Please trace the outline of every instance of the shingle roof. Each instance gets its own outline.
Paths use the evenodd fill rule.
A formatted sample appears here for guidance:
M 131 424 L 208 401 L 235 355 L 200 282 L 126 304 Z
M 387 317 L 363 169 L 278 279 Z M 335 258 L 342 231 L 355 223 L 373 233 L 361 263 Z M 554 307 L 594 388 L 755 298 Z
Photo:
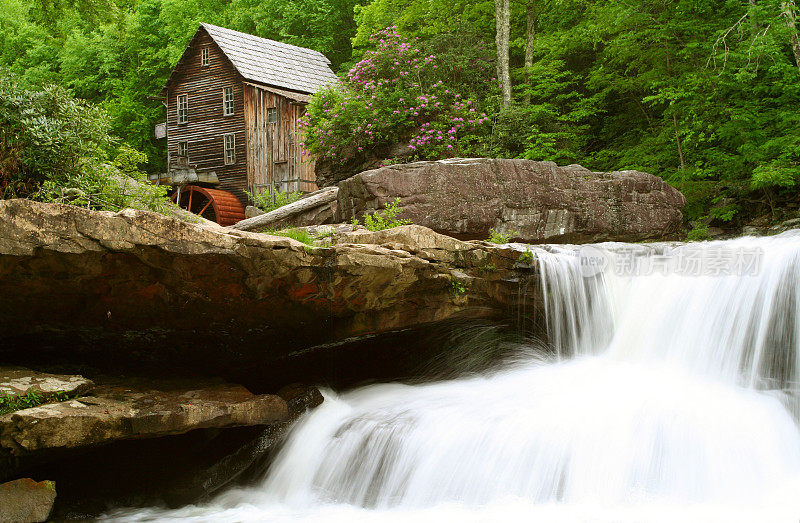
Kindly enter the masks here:
M 202 26 L 225 54 L 245 80 L 296 91 L 313 93 L 319 88 L 327 84 L 339 81 L 329 66 L 330 62 L 322 53 L 309 49 L 287 44 L 205 23 Z

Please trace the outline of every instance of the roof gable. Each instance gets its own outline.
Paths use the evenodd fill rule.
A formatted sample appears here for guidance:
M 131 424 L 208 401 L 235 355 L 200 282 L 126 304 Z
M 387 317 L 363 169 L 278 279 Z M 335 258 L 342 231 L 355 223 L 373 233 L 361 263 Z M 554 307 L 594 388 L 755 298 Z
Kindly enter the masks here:
M 199 28 L 180 60 L 173 70 L 166 85 L 169 85 L 187 53 L 200 32 L 204 31 L 208 34 L 244 80 L 275 87 L 305 93 L 313 93 L 326 84 L 338 82 L 338 78 L 329 67 L 330 61 L 320 52 L 263 38 L 205 23 L 201 23 Z

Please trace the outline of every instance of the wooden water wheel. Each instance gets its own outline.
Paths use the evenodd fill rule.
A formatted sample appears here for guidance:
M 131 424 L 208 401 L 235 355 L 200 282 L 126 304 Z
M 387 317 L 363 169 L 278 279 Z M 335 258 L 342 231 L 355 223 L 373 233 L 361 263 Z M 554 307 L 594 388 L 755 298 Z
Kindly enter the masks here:
M 223 190 L 213 189 L 192 185 L 187 185 L 175 192 L 172 196 L 172 201 L 178 203 L 180 207 L 209 220 L 213 221 L 223 226 L 229 226 L 245 219 L 245 209 L 239 200 L 231 193 Z

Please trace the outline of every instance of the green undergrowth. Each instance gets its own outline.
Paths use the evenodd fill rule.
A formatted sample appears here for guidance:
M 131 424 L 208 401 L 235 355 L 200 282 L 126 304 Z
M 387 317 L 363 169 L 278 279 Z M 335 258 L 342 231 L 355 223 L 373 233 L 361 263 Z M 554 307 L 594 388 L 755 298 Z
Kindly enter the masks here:
M 245 191 L 248 196 L 253 202 L 254 205 L 266 213 L 277 209 L 291 203 L 298 201 L 304 194 L 300 192 L 282 192 L 278 191 L 272 192 L 266 190 L 259 193 L 252 193 Z
M 74 397 L 67 393 L 62 391 L 51 393 L 46 393 L 35 390 L 30 390 L 24 395 L 20 396 L 12 395 L 5 393 L 0 393 L 0 415 L 4 415 L 13 412 L 38 406 L 44 404 L 65 401 Z
M 467 291 L 467 286 L 465 283 L 455 280 L 451 280 L 451 291 L 454 296 L 464 295 Z
M 307 231 L 303 229 L 287 229 L 268 233 L 278 236 L 288 237 L 305 244 L 309 246 L 313 246 L 315 241 L 316 237 L 312 235 Z
M 291 238 L 304 244 L 306 252 L 313 253 L 317 248 L 330 246 L 331 238 L 334 234 L 333 230 L 322 230 L 319 234 L 315 235 L 304 229 L 296 229 L 295 228 L 280 230 L 266 230 L 260 231 L 266 234 Z M 328 240 L 324 242 L 319 242 L 322 240 Z
M 706 240 L 710 238 L 709 229 L 708 225 L 703 223 L 697 223 L 688 233 L 686 239 L 688 241 L 701 241 Z
M 534 259 L 533 253 L 531 250 L 527 249 L 519 256 L 518 261 L 521 263 L 527 264 L 529 265 L 533 263 Z
M 511 239 L 519 234 L 518 232 L 514 231 L 507 233 L 503 233 L 498 230 L 493 228 L 494 229 L 490 229 L 490 235 L 487 241 L 491 243 L 500 244 L 505 244 L 509 243 Z
M 360 225 L 373 232 L 384 230 L 411 224 L 411 220 L 398 218 L 398 215 L 402 213 L 402 207 L 400 206 L 401 198 L 397 197 L 393 202 L 386 204 L 384 209 L 363 217 L 363 222 L 359 222 L 358 218 L 353 218 L 352 225 Z

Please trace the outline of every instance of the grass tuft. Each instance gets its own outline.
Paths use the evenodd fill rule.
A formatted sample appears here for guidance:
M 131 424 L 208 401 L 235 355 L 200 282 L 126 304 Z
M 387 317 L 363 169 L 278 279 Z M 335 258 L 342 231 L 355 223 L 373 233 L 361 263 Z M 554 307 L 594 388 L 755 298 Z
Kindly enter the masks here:
M 38 406 L 44 404 L 64 401 L 72 398 L 69 394 L 61 391 L 53 393 L 46 393 L 36 390 L 30 390 L 24 395 L 20 396 L 12 395 L 5 393 L 0 393 L 0 415 L 4 415 L 13 412 Z

